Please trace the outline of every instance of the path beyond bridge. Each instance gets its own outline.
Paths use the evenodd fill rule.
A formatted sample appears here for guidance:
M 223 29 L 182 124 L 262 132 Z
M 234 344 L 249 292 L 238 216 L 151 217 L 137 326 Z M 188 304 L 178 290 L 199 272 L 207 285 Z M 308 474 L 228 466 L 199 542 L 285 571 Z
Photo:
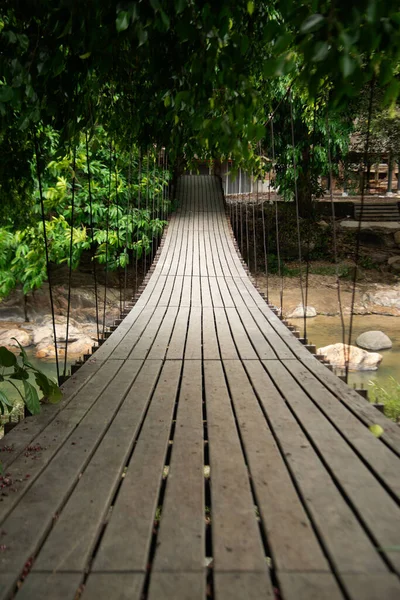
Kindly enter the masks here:
M 153 274 L 134 308 L 92 358 L 64 385 L 64 398 L 60 406 L 45 406 L 40 416 L 25 419 L 1 443 L 2 459 L 10 484 L 0 497 L 0 600 L 207 600 L 396 600 L 400 599 L 400 429 L 318 362 L 273 313 L 250 281 L 234 246 L 218 178 L 194 175 L 179 180 L 180 208 L 171 220 Z M 378 440 L 367 428 L 378 422 L 385 430 Z

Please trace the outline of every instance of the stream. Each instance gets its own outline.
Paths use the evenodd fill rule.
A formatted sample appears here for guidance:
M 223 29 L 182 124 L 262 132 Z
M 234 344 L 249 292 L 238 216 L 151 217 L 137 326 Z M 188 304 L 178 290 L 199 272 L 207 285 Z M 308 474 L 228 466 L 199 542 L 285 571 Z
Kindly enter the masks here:
M 355 346 L 355 341 L 359 334 L 373 330 L 379 330 L 388 335 L 393 344 L 392 349 L 378 351 L 384 357 L 377 371 L 349 372 L 349 384 L 352 386 L 368 388 L 368 382 L 372 380 L 384 386 L 390 376 L 400 381 L 400 318 L 377 315 L 354 315 L 353 322 L 352 342 Z M 340 317 L 323 316 L 307 319 L 307 335 L 310 343 L 315 344 L 317 348 L 340 342 L 342 341 L 342 329 Z M 346 344 L 348 341 L 349 317 L 345 318 L 346 333 Z M 302 332 L 302 322 L 298 319 L 291 321 L 299 326 Z

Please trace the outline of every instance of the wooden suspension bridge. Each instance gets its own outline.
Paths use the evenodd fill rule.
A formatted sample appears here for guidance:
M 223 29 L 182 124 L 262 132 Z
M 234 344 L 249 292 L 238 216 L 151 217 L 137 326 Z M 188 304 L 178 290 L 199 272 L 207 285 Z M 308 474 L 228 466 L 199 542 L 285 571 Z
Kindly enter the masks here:
M 0 497 L 0 600 L 78 600 L 263 600 L 398 600 L 400 596 L 400 430 L 315 358 L 273 312 L 250 281 L 234 244 L 219 180 L 211 176 L 184 176 L 179 183 L 180 208 L 171 220 L 150 279 L 135 306 L 99 350 L 64 385 L 64 398 L 59 406 L 46 405 L 40 415 L 23 420 L 1 443 L 3 467 L 10 483 Z M 367 428 L 380 423 L 385 433 L 377 440 Z

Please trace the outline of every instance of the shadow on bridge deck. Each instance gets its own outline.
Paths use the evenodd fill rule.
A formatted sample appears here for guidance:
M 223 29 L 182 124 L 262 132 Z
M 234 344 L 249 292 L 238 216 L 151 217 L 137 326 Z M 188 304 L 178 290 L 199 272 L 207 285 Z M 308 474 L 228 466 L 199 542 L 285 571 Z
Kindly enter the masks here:
M 15 483 L 1 498 L 0 599 L 10 598 L 16 592 L 16 599 L 148 600 L 255 600 L 280 597 L 284 600 L 399 599 L 400 545 L 400 431 L 314 358 L 272 312 L 249 280 L 234 247 L 218 178 L 195 176 L 182 178 L 179 185 L 180 208 L 170 222 L 161 255 L 140 300 L 109 339 L 65 385 L 61 406 L 46 406 L 41 415 L 24 420 L 2 443 L 5 467 Z M 372 423 L 381 423 L 386 433 L 377 440 L 367 428 Z

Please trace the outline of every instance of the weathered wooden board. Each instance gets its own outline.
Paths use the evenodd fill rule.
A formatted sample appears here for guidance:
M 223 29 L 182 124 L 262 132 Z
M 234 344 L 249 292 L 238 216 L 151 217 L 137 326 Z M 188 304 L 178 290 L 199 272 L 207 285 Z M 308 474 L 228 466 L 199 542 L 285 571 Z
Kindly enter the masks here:
M 123 322 L 84 367 L 64 385 L 65 397 L 58 407 L 45 406 L 40 416 L 26 420 L 0 443 L 0 448 L 11 447 L 2 460 L 14 483 L 0 498 L 0 600 L 18 599 L 149 600 L 254 600 L 280 598 L 284 600 L 393 600 L 399 597 L 400 554 L 397 550 L 400 537 L 400 430 L 318 362 L 271 311 L 248 276 L 232 240 L 218 177 L 181 178 L 177 193 L 181 205 L 171 219 L 157 263 L 140 298 Z M 367 429 L 371 423 L 380 423 L 385 431 L 378 441 Z M 23 583 L 15 587 L 28 559 L 36 558 Z M 249 221 L 241 203 L 239 227 L 245 234 Z

